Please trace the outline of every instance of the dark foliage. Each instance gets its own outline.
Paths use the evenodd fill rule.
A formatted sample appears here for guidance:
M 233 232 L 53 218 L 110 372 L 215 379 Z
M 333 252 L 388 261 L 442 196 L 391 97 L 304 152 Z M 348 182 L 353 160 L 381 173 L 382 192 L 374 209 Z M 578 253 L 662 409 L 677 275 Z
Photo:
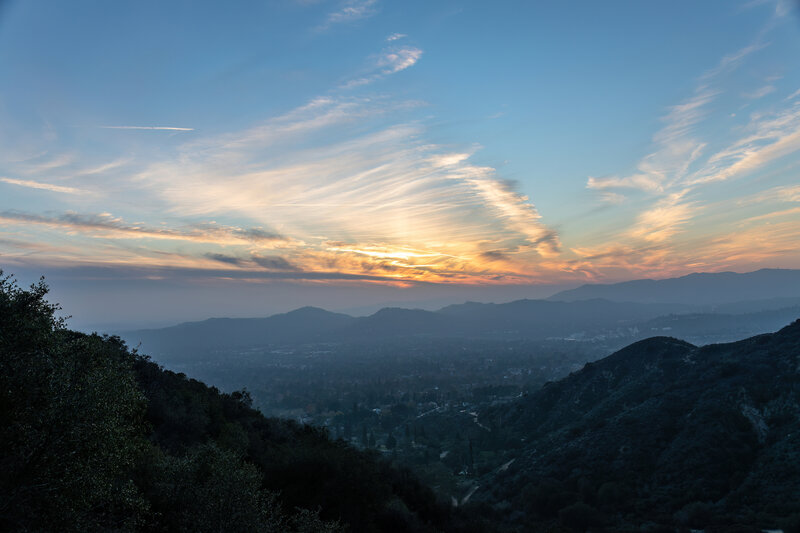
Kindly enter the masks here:
M 180 374 L 166 371 L 145 357 L 129 351 L 119 338 L 70 332 L 56 316 L 58 308 L 46 302 L 47 287 L 42 282 L 25 291 L 8 278 L 0 279 L 0 445 L 3 449 L 0 484 L 0 529 L 26 531 L 140 530 L 145 531 L 422 531 L 461 530 L 471 521 L 438 502 L 434 494 L 406 471 L 394 469 L 374 455 L 356 450 L 339 441 L 331 441 L 323 430 L 264 417 L 252 407 L 247 392 L 225 394 Z
M 596 530 L 604 524 L 632 531 L 659 527 L 734 531 L 793 526 L 800 508 L 800 320 L 778 332 L 731 343 L 698 347 L 672 338 L 658 337 L 638 342 L 520 400 L 513 405 L 494 408 L 480 417 L 492 426 L 499 447 L 516 460 L 506 471 L 489 473 L 481 482 L 489 490 L 475 494 L 474 500 L 491 510 L 518 509 L 517 523 L 543 522 L 558 523 L 577 531 Z M 507 519 L 511 515 L 501 512 L 495 515 Z

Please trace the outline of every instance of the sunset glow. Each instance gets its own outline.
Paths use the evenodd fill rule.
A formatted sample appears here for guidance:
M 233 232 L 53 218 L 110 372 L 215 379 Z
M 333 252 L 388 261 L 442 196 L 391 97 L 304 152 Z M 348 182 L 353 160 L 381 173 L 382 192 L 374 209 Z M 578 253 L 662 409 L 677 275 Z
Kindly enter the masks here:
M 579 283 L 677 275 L 693 272 L 800 266 L 800 61 L 800 27 L 794 4 L 788 1 L 679 3 L 663 6 L 588 7 L 576 17 L 565 7 L 467 5 L 350 0 L 272 4 L 219 14 L 211 3 L 189 14 L 158 3 L 127 4 L 86 3 L 80 16 L 62 3 L 11 2 L 0 13 L 0 252 L 5 271 L 57 270 L 78 278 L 97 268 L 112 269 L 120 279 L 277 283 L 514 285 Z M 137 33 L 137 19 L 186 19 L 177 34 Z M 670 9 L 692 23 L 662 24 L 660 9 Z M 597 41 L 603 25 L 626 39 Z M 647 31 L 657 27 L 662 44 L 651 42 Z

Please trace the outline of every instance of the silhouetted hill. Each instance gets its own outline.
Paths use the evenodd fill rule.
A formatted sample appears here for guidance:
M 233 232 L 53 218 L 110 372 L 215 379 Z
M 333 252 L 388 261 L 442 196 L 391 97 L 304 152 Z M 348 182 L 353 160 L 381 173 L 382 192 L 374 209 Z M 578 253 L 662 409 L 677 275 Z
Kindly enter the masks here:
M 581 528 L 614 524 L 614 530 L 641 531 L 654 524 L 699 528 L 713 526 L 729 532 L 735 523 L 766 528 L 780 526 L 800 510 L 800 364 L 800 320 L 778 331 L 733 343 L 697 347 L 675 338 L 657 337 L 637 342 L 509 406 L 498 407 L 480 416 L 493 432 L 486 440 L 504 448 L 513 463 L 485 477 L 473 499 L 491 504 L 501 519 L 504 507 L 516 508 L 519 523 L 548 521 Z
M 119 338 L 68 331 L 44 298 L 48 288 L 42 283 L 24 291 L 0 273 L 0 448 L 0 531 L 167 531 L 295 533 L 361 531 L 481 531 L 491 527 L 480 519 L 456 512 L 406 470 L 394 469 L 376 453 L 357 450 L 340 441 L 332 441 L 324 430 L 264 416 L 253 408 L 247 392 L 224 394 L 200 382 L 162 368 L 145 357 L 129 351 Z M 295 314 L 335 320 L 320 310 L 302 309 Z
M 183 323 L 172 327 L 131 332 L 123 335 L 134 347 L 141 342 L 147 352 L 161 355 L 170 353 L 181 354 L 192 351 L 224 348 L 228 349 L 271 344 L 311 343 L 323 340 L 325 335 L 343 328 L 357 320 L 347 315 L 334 313 L 313 307 L 304 307 L 287 313 L 278 314 L 265 318 L 214 318 L 199 322 Z
M 470 302 L 460 305 L 451 305 L 440 310 L 441 314 L 457 318 L 461 321 L 465 332 L 480 332 L 485 335 L 493 335 L 506 338 L 540 338 L 566 336 L 582 332 L 595 332 L 602 329 L 630 326 L 641 321 L 672 313 L 687 312 L 691 310 L 690 306 L 671 304 L 647 304 L 614 302 L 607 300 L 597 299 L 575 302 L 562 302 L 524 299 L 502 304 L 485 304 Z
M 224 319 L 220 318 L 182 324 L 168 328 L 128 332 L 122 336 L 133 346 L 141 345 L 144 350 L 162 360 L 177 361 L 214 351 L 271 345 L 293 345 L 326 342 L 357 342 L 409 337 L 450 338 L 541 339 L 574 335 L 596 334 L 601 330 L 624 327 L 668 313 L 687 312 L 691 307 L 674 304 L 634 304 L 595 300 L 569 303 L 540 300 L 521 300 L 503 304 L 481 304 L 471 303 L 449 306 L 437 312 L 415 309 L 385 308 L 370 316 L 357 318 L 309 307 L 265 318 Z
M 130 332 L 122 335 L 128 343 L 154 355 L 160 361 L 176 362 L 218 358 L 231 351 L 268 346 L 278 347 L 320 343 L 353 343 L 412 338 L 522 340 L 566 339 L 607 343 L 612 348 L 652 335 L 666 334 L 690 337 L 698 343 L 729 341 L 772 330 L 800 316 L 800 307 L 770 309 L 796 300 L 785 298 L 748 303 L 742 302 L 723 306 L 734 310 L 763 309 L 771 310 L 747 314 L 699 312 L 693 306 L 671 303 L 635 303 L 593 299 L 570 302 L 539 300 L 521 300 L 500 304 L 468 303 L 448 306 L 438 311 L 395 308 L 385 308 L 367 317 L 354 317 L 310 307 L 266 318 L 218 319 L 182 324 L 168 328 Z
M 772 311 L 795 307 L 800 307 L 800 296 L 798 297 L 784 297 L 765 299 L 741 301 L 711 306 L 703 311 L 725 314 L 738 314 L 757 313 L 767 311 Z
M 753 313 L 736 314 L 708 313 L 692 313 L 663 316 L 644 322 L 640 327 L 640 335 L 644 336 L 661 335 L 668 335 L 675 336 L 696 344 L 708 344 L 720 342 L 730 342 L 759 334 L 768 331 L 773 331 L 782 325 L 800 318 L 800 304 L 796 306 Z
M 448 317 L 435 312 L 416 309 L 384 308 L 370 316 L 357 318 L 345 328 L 337 333 L 333 338 L 337 340 L 355 341 L 397 337 L 426 336 L 446 337 L 458 334 L 459 330 L 458 323 Z
M 553 301 L 573 301 L 600 298 L 623 302 L 646 302 L 679 303 L 693 305 L 709 305 L 775 298 L 800 297 L 800 270 L 780 269 L 764 269 L 747 273 L 722 272 L 718 273 L 695 273 L 680 277 L 660 280 L 643 279 L 611 284 L 589 284 L 573 289 L 560 292 L 547 299 Z

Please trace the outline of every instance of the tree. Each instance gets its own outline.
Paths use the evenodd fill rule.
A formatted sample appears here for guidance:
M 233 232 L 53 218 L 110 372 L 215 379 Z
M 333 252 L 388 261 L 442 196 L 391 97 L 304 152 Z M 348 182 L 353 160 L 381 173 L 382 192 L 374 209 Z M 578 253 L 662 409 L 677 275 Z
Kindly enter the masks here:
M 82 530 L 104 528 L 128 529 L 134 527 L 145 506 L 128 474 L 145 444 L 141 425 L 144 412 L 144 400 L 136 385 L 127 351 L 119 339 L 69 332 L 56 314 L 60 309 L 45 300 L 48 289 L 43 280 L 25 290 L 0 272 L 0 449 L 4 450 L 0 464 L 0 528 L 63 530 Z
M 558 514 L 562 524 L 577 531 L 583 531 L 592 526 L 600 525 L 602 521 L 597 510 L 591 506 L 581 502 L 578 502 L 561 509 Z

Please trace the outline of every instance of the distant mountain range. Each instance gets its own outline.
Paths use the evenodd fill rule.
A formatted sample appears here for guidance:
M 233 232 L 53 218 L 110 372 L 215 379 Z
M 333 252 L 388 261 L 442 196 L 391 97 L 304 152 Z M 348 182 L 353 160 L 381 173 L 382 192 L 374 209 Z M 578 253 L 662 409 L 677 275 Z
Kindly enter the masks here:
M 609 285 L 589 285 L 560 293 L 546 300 L 521 300 L 500 304 L 469 302 L 432 311 L 415 309 L 385 308 L 367 317 L 355 317 L 311 307 L 263 318 L 216 318 L 159 329 L 133 331 L 121 335 L 127 342 L 165 362 L 215 357 L 226 351 L 259 346 L 279 346 L 324 343 L 372 342 L 395 338 L 473 338 L 507 340 L 551 340 L 603 342 L 614 348 L 653 335 L 672 335 L 700 344 L 731 341 L 776 329 L 800 317 L 800 270 L 760 270 L 747 274 L 725 273 L 692 275 L 666 280 L 641 280 Z
M 767 300 L 775 298 L 800 298 L 800 270 L 792 269 L 763 269 L 747 273 L 724 272 L 718 273 L 695 273 L 680 277 L 660 280 L 643 279 L 611 284 L 589 284 L 573 289 L 560 292 L 547 299 L 551 301 L 575 301 L 601 298 L 614 301 L 648 303 L 654 302 L 684 304 L 696 306 L 709 306 L 755 300 Z
M 628 334 L 635 334 L 635 324 L 671 313 L 688 312 L 692 308 L 671 304 L 634 304 L 595 300 L 576 302 L 552 302 L 541 300 L 521 300 L 504 304 L 487 304 L 471 303 L 449 306 L 439 311 L 392 308 L 385 308 L 367 317 L 354 317 L 309 307 L 265 318 L 234 319 L 217 318 L 159 329 L 133 331 L 122 336 L 134 347 L 141 343 L 143 351 L 165 359 L 191 357 L 201 352 L 269 345 L 291 345 L 330 342 L 366 342 L 397 338 L 460 338 L 539 339 L 597 334 L 621 328 Z
M 674 338 L 656 337 L 637 342 L 512 404 L 494 408 L 479 416 L 488 429 L 483 441 L 475 441 L 474 448 L 500 446 L 506 450 L 506 466 L 485 476 L 472 500 L 491 503 L 494 509 L 515 508 L 522 523 L 556 520 L 580 529 L 615 524 L 615 531 L 660 531 L 658 524 L 719 531 L 752 531 L 752 526 L 781 527 L 781 520 L 800 512 L 800 364 L 800 320 L 773 334 L 767 334 L 728 344 L 699 347 Z M 736 523 L 749 525 L 751 529 L 736 529 Z

